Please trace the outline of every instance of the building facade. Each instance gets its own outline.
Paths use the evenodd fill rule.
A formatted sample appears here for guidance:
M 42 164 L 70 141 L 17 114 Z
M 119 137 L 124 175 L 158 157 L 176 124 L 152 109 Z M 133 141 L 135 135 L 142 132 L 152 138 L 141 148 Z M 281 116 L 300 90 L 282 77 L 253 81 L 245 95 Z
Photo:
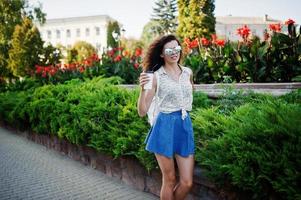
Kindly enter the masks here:
M 98 15 L 96 16 L 76 17 L 66 18 L 50 19 L 46 20 L 46 23 L 41 26 L 37 25 L 40 32 L 43 40 L 55 46 L 62 45 L 68 48 L 72 47 L 73 44 L 78 41 L 84 41 L 89 43 L 93 45 L 98 51 L 100 54 L 107 46 L 107 26 L 110 21 L 116 21 L 110 17 L 106 15 Z
M 46 23 L 41 26 L 37 24 L 41 34 L 43 40 L 50 43 L 55 46 L 58 45 L 62 45 L 69 48 L 77 41 L 85 41 L 93 45 L 97 49 L 100 54 L 107 46 L 107 26 L 110 21 L 117 21 L 112 18 L 106 15 L 96 15 L 98 16 L 74 17 L 68 18 L 50 19 L 46 20 Z M 258 35 L 262 40 L 264 37 L 264 31 L 269 29 L 269 24 L 273 24 L 278 23 L 283 24 L 280 20 L 276 20 L 271 18 L 267 15 L 263 17 L 236 17 L 231 15 L 229 16 L 216 16 L 216 34 L 220 37 L 234 41 L 240 39 L 240 37 L 237 33 L 237 29 L 247 24 L 251 30 L 253 35 Z
M 283 25 L 283 22 L 279 20 L 273 19 L 266 15 L 262 17 L 239 17 L 228 15 L 230 16 L 217 16 L 216 19 L 216 27 L 215 27 L 217 35 L 226 39 L 229 40 L 233 41 L 241 39 L 239 35 L 237 33 L 237 29 L 243 27 L 241 26 L 247 25 L 250 29 L 252 33 L 252 35 L 256 35 L 262 39 L 264 38 L 264 32 L 265 30 L 269 30 L 269 24 L 274 24 L 279 23 Z

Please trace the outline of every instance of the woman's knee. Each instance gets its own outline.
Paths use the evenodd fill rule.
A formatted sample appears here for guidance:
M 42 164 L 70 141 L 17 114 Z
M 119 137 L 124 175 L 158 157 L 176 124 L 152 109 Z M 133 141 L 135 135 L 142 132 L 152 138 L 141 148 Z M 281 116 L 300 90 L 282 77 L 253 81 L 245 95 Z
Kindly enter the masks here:
M 191 189 L 193 185 L 193 180 L 180 180 L 180 184 L 184 187 L 188 189 Z
M 168 172 L 166 173 L 164 173 L 163 176 L 163 181 L 166 185 L 167 184 L 171 186 L 174 186 L 176 183 L 176 177 L 174 173 L 170 172 L 170 173 Z

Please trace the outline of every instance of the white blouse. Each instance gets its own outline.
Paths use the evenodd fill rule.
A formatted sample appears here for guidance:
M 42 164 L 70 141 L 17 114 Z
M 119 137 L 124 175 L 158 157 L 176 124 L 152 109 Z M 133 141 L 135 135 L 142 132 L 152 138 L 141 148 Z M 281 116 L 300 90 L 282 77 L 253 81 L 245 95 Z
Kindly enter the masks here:
M 155 72 L 157 79 L 157 83 L 159 83 L 158 92 L 157 96 L 158 112 L 169 113 L 181 110 L 182 112 L 182 120 L 187 116 L 187 111 L 192 111 L 193 92 L 192 85 L 190 79 L 192 72 L 190 68 L 185 67 L 181 66 L 182 72 L 180 76 L 178 81 L 171 78 L 165 71 L 163 65 Z

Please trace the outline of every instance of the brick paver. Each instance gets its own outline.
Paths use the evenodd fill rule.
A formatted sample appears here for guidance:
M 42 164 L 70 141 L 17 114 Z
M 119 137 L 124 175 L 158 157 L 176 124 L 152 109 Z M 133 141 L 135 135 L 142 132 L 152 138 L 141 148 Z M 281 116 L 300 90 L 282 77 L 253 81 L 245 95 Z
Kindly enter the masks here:
M 93 169 L 69 158 L 69 157 L 61 154 L 44 146 L 37 144 L 0 127 L 0 199 L 3 200 L 54 200 L 77 200 L 112 200 L 116 199 L 121 200 L 144 200 L 159 199 L 151 194 L 142 192 L 122 183 L 118 180 L 107 176 L 101 172 Z

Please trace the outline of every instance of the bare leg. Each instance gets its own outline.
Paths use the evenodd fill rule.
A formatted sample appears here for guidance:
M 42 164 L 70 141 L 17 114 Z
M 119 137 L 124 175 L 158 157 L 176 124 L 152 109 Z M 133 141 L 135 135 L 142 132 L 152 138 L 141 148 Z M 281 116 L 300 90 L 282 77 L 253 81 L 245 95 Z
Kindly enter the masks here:
M 155 154 L 157 160 L 162 173 L 162 185 L 160 195 L 160 199 L 163 200 L 171 200 L 175 199 L 173 197 L 174 188 L 176 183 L 175 168 L 174 164 L 174 160 L 173 158 L 169 158 L 158 154 Z
M 174 199 L 177 200 L 184 200 L 191 188 L 193 183 L 193 177 L 194 161 L 194 157 L 195 156 L 191 155 L 188 157 L 182 157 L 178 155 L 175 155 L 179 171 L 179 178 L 180 176 L 179 182 L 174 189 Z

